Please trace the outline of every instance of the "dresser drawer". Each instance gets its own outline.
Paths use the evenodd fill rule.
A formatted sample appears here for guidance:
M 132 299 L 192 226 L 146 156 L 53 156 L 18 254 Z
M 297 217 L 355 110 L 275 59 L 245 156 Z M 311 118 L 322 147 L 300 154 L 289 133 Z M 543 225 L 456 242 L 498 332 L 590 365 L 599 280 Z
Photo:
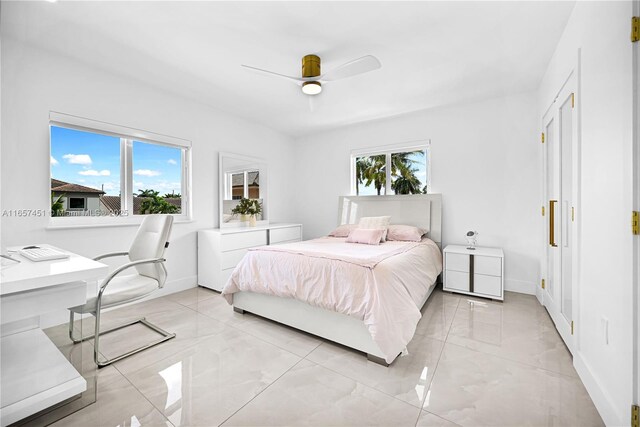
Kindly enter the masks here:
M 302 239 L 301 238 L 301 227 L 295 226 L 296 227 L 278 228 L 269 230 L 269 243 L 274 244 L 284 242 L 288 242 Z
M 469 273 L 449 270 L 445 270 L 445 279 L 444 288 L 447 289 L 452 290 L 469 291 Z
M 445 270 L 451 270 L 461 272 L 469 272 L 470 262 L 470 257 L 466 254 L 446 253 L 445 258 Z
M 257 246 L 262 246 L 267 244 L 267 230 L 257 230 L 255 231 L 243 232 L 224 234 L 221 236 L 222 250 L 223 252 L 232 251 L 239 249 L 244 249 Z
M 237 250 L 222 252 L 221 257 L 221 269 L 223 270 L 228 269 L 232 269 L 241 261 L 244 256 L 248 251 L 248 249 L 239 249 Z
M 478 274 L 496 276 L 502 276 L 502 262 L 501 258 L 497 257 L 485 256 L 474 256 L 474 273 Z
M 478 274 L 474 274 L 474 293 L 476 293 L 490 296 L 501 297 L 502 286 L 501 277 L 495 276 L 491 276 Z

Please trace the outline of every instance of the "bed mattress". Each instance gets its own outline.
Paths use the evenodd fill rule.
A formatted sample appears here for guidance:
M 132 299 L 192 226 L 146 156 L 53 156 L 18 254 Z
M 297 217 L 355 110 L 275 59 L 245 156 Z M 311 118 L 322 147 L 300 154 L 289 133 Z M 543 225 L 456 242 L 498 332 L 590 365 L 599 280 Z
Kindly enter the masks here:
M 221 292 L 231 305 L 234 293 L 243 291 L 267 294 L 285 298 L 294 298 L 312 305 L 351 316 L 363 321 L 373 340 L 384 354 L 388 364 L 404 349 L 413 336 L 421 315 L 420 306 L 442 269 L 442 257 L 438 246 L 426 237 L 420 242 L 406 242 L 390 241 L 377 245 L 365 245 L 347 242 L 344 238 L 325 237 L 307 241 L 275 246 L 265 246 L 251 249 L 237 266 Z

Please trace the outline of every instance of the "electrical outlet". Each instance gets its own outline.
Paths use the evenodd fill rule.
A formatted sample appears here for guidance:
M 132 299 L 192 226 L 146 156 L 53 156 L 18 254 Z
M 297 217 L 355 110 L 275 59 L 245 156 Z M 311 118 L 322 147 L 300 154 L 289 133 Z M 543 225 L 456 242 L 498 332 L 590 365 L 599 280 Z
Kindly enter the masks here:
M 609 319 L 603 316 L 602 315 L 601 320 L 603 339 L 605 345 L 609 345 Z

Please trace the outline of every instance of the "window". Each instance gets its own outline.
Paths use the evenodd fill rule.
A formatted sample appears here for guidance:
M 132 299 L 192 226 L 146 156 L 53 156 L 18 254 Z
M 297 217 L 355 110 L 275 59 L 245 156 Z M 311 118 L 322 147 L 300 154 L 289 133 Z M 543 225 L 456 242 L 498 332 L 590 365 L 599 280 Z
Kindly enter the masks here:
M 429 142 L 409 146 L 385 147 L 364 151 L 353 152 L 351 156 L 352 172 L 352 193 L 356 195 L 382 195 L 405 194 L 428 194 L 430 185 L 429 174 L 430 155 Z
M 259 170 L 252 170 L 236 171 L 230 172 L 226 174 L 226 200 L 239 200 L 243 198 L 258 199 L 260 198 L 260 181 Z
M 134 192 L 133 199 L 134 215 L 140 215 L 158 213 L 180 214 L 182 210 L 182 152 L 180 148 L 155 144 L 146 142 L 133 141 L 133 184 Z
M 75 197 L 69 197 L 69 209 L 84 210 L 85 208 L 85 198 Z
M 94 217 L 85 221 L 90 224 L 97 222 L 95 217 L 126 218 L 133 222 L 136 216 L 150 214 L 171 214 L 189 217 L 189 177 L 190 143 L 180 139 L 51 112 L 50 117 L 50 137 L 51 199 L 52 217 Z

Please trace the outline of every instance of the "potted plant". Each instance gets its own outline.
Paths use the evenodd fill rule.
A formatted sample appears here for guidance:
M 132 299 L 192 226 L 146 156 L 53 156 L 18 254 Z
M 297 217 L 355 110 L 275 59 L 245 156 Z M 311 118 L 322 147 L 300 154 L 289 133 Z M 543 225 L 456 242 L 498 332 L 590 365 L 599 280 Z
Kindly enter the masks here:
M 250 226 L 256 226 L 256 216 L 262 213 L 262 204 L 256 199 L 241 198 L 238 204 L 232 211 L 233 214 L 237 214 L 241 215 L 241 221 L 249 221 Z

